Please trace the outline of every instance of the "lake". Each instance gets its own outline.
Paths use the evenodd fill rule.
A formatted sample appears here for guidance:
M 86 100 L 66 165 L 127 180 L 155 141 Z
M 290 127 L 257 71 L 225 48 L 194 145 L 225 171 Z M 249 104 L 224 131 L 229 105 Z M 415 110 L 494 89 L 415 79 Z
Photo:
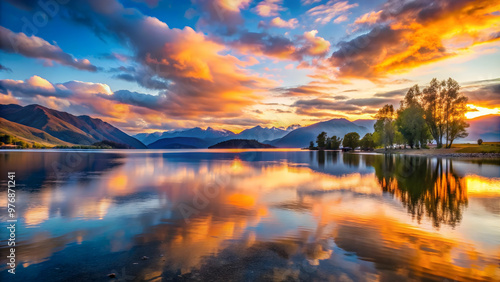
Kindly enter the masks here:
M 0 281 L 112 281 L 107 275 L 114 272 L 120 281 L 183 281 L 187 280 L 216 281 L 369 281 L 434 280 L 441 281 L 500 280 L 500 160 L 464 160 L 456 159 L 291 150 L 233 150 L 147 151 L 135 150 L 65 151 L 40 150 L 36 151 L 0 151 L 0 166 L 2 223 Z M 7 272 L 7 199 L 6 190 L 8 172 L 16 172 L 16 275 Z

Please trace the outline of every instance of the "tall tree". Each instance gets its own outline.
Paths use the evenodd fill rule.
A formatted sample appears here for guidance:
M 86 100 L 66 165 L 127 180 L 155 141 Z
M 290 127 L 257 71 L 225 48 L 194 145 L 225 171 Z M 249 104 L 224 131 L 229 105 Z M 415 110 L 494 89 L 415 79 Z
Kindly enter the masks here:
M 318 149 L 324 149 L 326 145 L 327 132 L 321 132 L 317 137 L 317 141 Z
M 341 144 L 342 144 L 343 139 L 339 137 L 335 136 L 332 136 L 330 139 L 330 148 L 334 150 L 338 150 L 339 149 Z
M 424 113 L 426 122 L 429 128 L 431 134 L 436 141 L 438 148 L 442 146 L 442 139 L 444 131 L 444 122 L 442 110 L 442 104 L 443 99 L 442 90 L 443 85 L 434 77 L 431 81 L 429 86 L 423 89 L 422 98 L 422 105 L 424 109 Z
M 309 149 L 312 150 L 314 149 L 314 142 L 312 141 L 310 141 Z
M 445 139 L 445 145 L 449 148 L 455 139 L 468 136 L 465 129 L 469 126 L 465 121 L 465 116 L 467 99 L 464 95 L 459 93 L 460 86 L 456 81 L 450 78 L 447 80 L 439 81 L 433 77 L 429 86 L 423 89 L 422 93 L 421 104 L 424 110 L 424 117 L 432 136 L 436 141 L 438 147 L 442 147 L 443 143 L 443 136 Z
M 350 132 L 345 135 L 343 141 L 343 146 L 345 147 L 349 147 L 353 149 L 354 149 L 358 146 L 360 137 L 358 133 L 354 132 Z
M 426 122 L 424 118 L 424 111 L 419 102 L 419 100 L 422 94 L 417 84 L 409 89 L 401 103 L 400 109 L 398 111 L 398 116 L 396 120 L 396 125 L 398 130 L 411 148 L 414 148 L 414 146 L 421 147 L 425 145 L 429 137 L 429 133 Z
M 375 144 L 374 140 L 373 135 L 372 133 L 366 133 L 364 137 L 360 140 L 360 144 L 361 148 L 366 150 L 367 149 L 371 149 L 375 148 Z
M 393 144 L 394 140 L 395 130 L 395 114 L 394 107 L 388 104 L 381 108 L 378 112 L 376 116 L 377 121 L 374 126 L 375 132 L 381 140 L 380 141 L 384 148 Z
M 453 79 L 449 78 L 446 82 L 445 103 L 445 111 L 444 109 L 446 124 L 445 128 L 446 140 L 446 147 L 450 149 L 453 142 L 456 138 L 464 138 L 468 136 L 466 129 L 470 126 L 466 121 L 465 113 L 467 112 L 467 106 L 468 98 L 459 92 L 460 87 L 458 83 Z

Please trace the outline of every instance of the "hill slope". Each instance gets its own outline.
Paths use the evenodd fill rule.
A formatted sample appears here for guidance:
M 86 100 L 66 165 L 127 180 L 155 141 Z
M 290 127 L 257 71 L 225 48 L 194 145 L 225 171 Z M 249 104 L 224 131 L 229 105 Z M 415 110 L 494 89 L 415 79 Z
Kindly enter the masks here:
M 146 148 L 140 141 L 128 135 L 117 128 L 99 119 L 92 118 L 88 116 L 75 116 L 71 114 L 54 110 L 38 105 L 29 105 L 24 107 L 12 104 L 10 105 L 0 105 L 0 117 L 10 121 L 41 130 L 63 141 L 74 144 L 89 145 L 103 140 L 107 140 L 128 145 L 130 147 L 139 149 Z
M 32 144 L 35 142 L 47 146 L 54 146 L 61 145 L 70 146 L 74 144 L 63 141 L 41 130 L 20 124 L 6 120 L 7 119 L 0 118 L 0 134 L 7 134 L 15 137 L 28 143 Z
M 281 139 L 271 141 L 271 145 L 278 147 L 293 148 L 301 148 L 308 147 L 310 141 L 316 141 L 317 135 L 324 131 L 326 132 L 329 137 L 334 136 L 343 138 L 346 133 L 353 132 L 357 132 L 362 138 L 367 133 L 372 132 L 365 127 L 357 125 L 345 119 L 332 119 L 332 120 L 321 122 L 305 127 L 299 128 L 289 133 Z

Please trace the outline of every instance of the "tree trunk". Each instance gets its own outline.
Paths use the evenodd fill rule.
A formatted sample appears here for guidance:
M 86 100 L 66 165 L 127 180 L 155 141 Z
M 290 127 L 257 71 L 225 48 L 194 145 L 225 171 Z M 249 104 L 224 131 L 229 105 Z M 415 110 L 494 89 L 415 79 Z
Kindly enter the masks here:
M 447 148 L 451 148 L 453 141 L 454 140 L 450 140 L 450 142 Z

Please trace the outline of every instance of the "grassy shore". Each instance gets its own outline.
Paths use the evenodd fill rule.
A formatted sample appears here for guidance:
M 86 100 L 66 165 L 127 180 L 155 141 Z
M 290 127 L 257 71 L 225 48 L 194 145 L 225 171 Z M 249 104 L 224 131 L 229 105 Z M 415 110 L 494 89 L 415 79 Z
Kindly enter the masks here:
M 393 150 L 376 149 L 375 151 L 379 153 L 387 153 L 404 154 L 411 155 L 434 156 L 457 157 L 489 157 L 496 157 L 500 158 L 500 142 L 485 142 L 481 145 L 475 144 L 455 144 L 451 146 L 453 147 L 448 149 L 444 148 L 439 148 L 432 147 L 428 149 L 391 149 Z

